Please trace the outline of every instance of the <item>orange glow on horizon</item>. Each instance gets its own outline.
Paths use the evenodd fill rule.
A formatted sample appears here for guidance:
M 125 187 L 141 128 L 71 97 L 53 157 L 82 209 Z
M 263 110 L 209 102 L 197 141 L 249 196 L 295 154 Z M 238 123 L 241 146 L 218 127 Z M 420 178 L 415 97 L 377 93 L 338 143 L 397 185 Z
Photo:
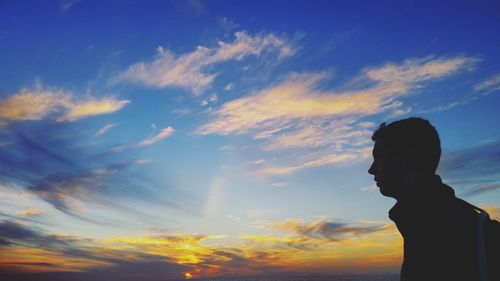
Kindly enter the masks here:
M 140 262 L 147 261 L 148 257 L 162 257 L 165 262 L 191 267 L 191 270 L 177 273 L 186 279 L 240 276 L 259 274 L 263 268 L 272 268 L 279 272 L 323 272 L 328 273 L 351 272 L 375 272 L 399 267 L 402 257 L 402 240 L 394 226 L 388 224 L 378 231 L 360 236 L 354 235 L 344 237 L 340 242 L 323 238 L 294 235 L 281 236 L 273 235 L 240 235 L 241 242 L 225 246 L 218 246 L 202 243 L 204 240 L 218 239 L 224 236 L 216 236 L 192 234 L 177 234 L 137 237 L 118 237 L 93 242 L 84 249 L 93 255 L 113 259 L 123 259 L 129 262 Z M 42 272 L 57 271 L 84 271 L 98 267 L 108 267 L 113 268 L 113 264 L 96 261 L 88 258 L 66 257 L 62 252 L 22 247 L 13 247 L 0 252 L 0 266 L 17 271 Z M 244 260 L 245 266 L 232 267 L 235 262 L 240 265 Z

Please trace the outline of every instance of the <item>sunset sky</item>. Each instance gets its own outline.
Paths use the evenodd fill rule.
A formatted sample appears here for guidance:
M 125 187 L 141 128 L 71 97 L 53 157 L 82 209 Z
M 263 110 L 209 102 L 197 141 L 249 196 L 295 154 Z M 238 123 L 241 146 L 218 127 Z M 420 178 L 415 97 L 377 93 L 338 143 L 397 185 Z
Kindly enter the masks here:
M 489 211 L 492 217 L 500 219 L 500 1 L 86 1 L 0 1 L 0 277 L 22 274 L 19 280 L 34 280 L 36 275 L 65 280 L 157 280 L 249 276 L 298 276 L 352 274 L 398 273 L 402 259 L 402 239 L 386 213 L 396 201 L 381 195 L 367 171 L 371 163 L 372 133 L 380 124 L 415 115 L 428 119 L 440 133 L 443 154 L 438 172 L 458 196 Z

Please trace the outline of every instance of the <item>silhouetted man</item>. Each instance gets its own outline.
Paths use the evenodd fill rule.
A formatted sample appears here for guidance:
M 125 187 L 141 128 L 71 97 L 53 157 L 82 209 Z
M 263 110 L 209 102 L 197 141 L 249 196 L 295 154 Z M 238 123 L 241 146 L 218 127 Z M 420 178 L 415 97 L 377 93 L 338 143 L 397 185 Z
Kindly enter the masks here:
M 428 121 L 420 118 L 410 118 L 394 122 L 388 125 L 382 124 L 373 134 L 372 138 L 375 142 L 373 150 L 374 161 L 368 172 L 373 175 L 382 195 L 395 198 L 397 202 L 389 212 L 390 219 L 394 221 L 404 239 L 404 259 L 401 271 L 401 280 L 407 281 L 446 280 L 464 280 L 497 281 L 500 277 L 500 244 L 500 223 L 490 220 L 486 212 L 456 197 L 452 188 L 442 183 L 441 178 L 435 174 L 439 162 L 441 151 L 438 133 Z

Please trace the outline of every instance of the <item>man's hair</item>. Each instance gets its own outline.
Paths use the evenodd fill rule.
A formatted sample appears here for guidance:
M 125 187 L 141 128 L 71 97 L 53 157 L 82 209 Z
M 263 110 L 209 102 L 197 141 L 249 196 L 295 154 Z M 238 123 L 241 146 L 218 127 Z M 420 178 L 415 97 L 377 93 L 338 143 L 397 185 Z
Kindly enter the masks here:
M 372 141 L 381 140 L 388 154 L 410 150 L 413 154 L 418 168 L 425 172 L 430 172 L 435 173 L 438 165 L 441 153 L 440 141 L 439 136 L 435 128 L 431 125 L 429 121 L 422 118 L 414 117 L 396 121 L 389 124 L 382 123 L 372 136 Z

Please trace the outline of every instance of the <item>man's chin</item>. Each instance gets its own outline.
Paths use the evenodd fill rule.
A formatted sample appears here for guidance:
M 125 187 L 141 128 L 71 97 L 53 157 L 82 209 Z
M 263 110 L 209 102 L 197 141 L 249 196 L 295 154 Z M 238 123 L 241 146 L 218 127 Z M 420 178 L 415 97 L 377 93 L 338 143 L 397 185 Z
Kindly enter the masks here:
M 393 192 L 389 189 L 383 187 L 379 187 L 379 191 L 383 196 L 390 197 L 394 198 L 395 196 L 394 192 Z

